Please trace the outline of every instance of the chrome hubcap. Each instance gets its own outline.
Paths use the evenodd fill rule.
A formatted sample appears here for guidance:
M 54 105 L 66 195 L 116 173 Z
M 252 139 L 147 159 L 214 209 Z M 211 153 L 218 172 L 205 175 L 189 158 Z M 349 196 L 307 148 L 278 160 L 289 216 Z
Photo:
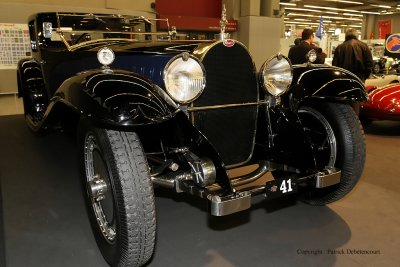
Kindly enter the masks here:
M 116 236 L 116 230 L 114 218 L 113 196 L 110 181 L 109 174 L 100 149 L 97 144 L 94 136 L 90 133 L 85 137 L 84 155 L 86 175 L 86 180 L 87 192 L 91 201 L 91 205 L 99 227 L 104 237 L 109 243 L 113 242 Z
M 94 179 L 88 182 L 88 184 L 89 192 L 92 198 L 92 201 L 97 201 L 97 202 L 105 199 L 106 198 L 105 193 L 107 192 L 108 188 L 106 183 L 104 180 L 100 179 L 98 175 L 96 175 L 92 178 Z

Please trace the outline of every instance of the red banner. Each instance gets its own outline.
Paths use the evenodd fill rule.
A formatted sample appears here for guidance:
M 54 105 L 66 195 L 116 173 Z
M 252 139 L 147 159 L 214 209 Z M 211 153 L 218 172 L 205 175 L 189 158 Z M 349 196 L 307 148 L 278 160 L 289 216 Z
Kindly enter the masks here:
M 381 39 L 385 39 L 386 37 L 386 35 L 390 34 L 392 30 L 392 21 L 390 20 L 378 20 L 378 38 Z
M 220 18 L 200 17 L 181 16 L 165 15 L 159 15 L 159 18 L 168 18 L 170 27 L 175 26 L 179 32 L 181 30 L 192 30 L 201 31 L 220 32 Z M 238 29 L 238 20 L 228 20 L 225 31 L 228 32 L 236 32 Z M 166 23 L 161 21 L 158 25 L 158 30 L 164 30 L 168 29 Z
M 222 0 L 193 0 L 189 1 L 175 0 L 155 0 L 155 8 L 159 18 L 168 18 L 170 26 L 175 26 L 178 31 L 187 30 L 199 31 L 216 32 L 220 32 L 220 25 L 222 6 Z M 228 18 L 228 22 L 226 25 L 226 32 L 236 32 L 238 29 L 238 21 Z M 160 22 L 157 24 L 159 30 L 166 30 L 167 26 L 165 22 Z

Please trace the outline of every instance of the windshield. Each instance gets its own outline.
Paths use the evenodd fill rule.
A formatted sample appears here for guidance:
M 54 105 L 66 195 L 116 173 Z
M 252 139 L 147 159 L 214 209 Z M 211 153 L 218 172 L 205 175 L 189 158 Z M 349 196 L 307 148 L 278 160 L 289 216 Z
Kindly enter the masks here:
M 90 45 L 94 43 L 105 42 L 115 42 L 120 41 L 127 42 L 151 40 L 153 35 L 158 35 L 157 39 L 169 39 L 170 37 L 169 32 L 159 33 L 152 33 L 152 19 L 136 16 L 130 16 L 95 14 L 68 14 L 58 13 L 57 18 L 59 27 L 55 29 L 52 29 L 51 41 L 63 41 L 69 50 L 73 50 L 83 46 Z

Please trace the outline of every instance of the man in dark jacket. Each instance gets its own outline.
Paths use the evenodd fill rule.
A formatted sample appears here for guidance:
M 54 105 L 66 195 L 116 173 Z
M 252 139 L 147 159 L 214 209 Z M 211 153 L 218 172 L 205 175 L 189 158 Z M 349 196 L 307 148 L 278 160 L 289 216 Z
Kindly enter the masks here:
M 357 39 L 357 31 L 351 28 L 346 31 L 345 36 L 345 41 L 336 48 L 334 54 L 332 65 L 337 66 L 343 68 L 352 72 L 360 78 L 363 82 L 369 77 L 373 63 L 372 55 L 370 50 L 366 44 L 362 42 Z
M 322 49 L 317 47 L 313 44 L 314 34 L 312 29 L 304 29 L 302 33 L 302 38 L 301 42 L 297 45 L 290 48 L 288 56 L 291 61 L 292 64 L 300 64 L 305 63 L 307 62 L 306 55 L 311 49 L 314 49 L 317 53 L 317 58 L 315 62 L 313 63 L 318 64 L 322 64 L 325 62 L 326 54 L 322 52 Z

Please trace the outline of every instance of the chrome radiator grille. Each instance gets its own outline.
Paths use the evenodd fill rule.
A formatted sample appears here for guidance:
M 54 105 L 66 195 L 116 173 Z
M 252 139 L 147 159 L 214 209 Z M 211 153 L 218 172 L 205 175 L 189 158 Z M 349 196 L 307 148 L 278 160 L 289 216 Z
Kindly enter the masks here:
M 252 59 L 245 47 L 238 43 L 231 47 L 227 47 L 221 42 L 209 49 L 202 58 L 202 62 L 206 70 L 206 87 L 202 95 L 193 103 L 193 109 L 198 111 L 192 111 L 193 120 L 195 125 L 211 142 L 219 153 L 226 165 L 239 165 L 246 162 L 252 154 L 256 128 L 257 111 L 258 91 L 256 72 Z

